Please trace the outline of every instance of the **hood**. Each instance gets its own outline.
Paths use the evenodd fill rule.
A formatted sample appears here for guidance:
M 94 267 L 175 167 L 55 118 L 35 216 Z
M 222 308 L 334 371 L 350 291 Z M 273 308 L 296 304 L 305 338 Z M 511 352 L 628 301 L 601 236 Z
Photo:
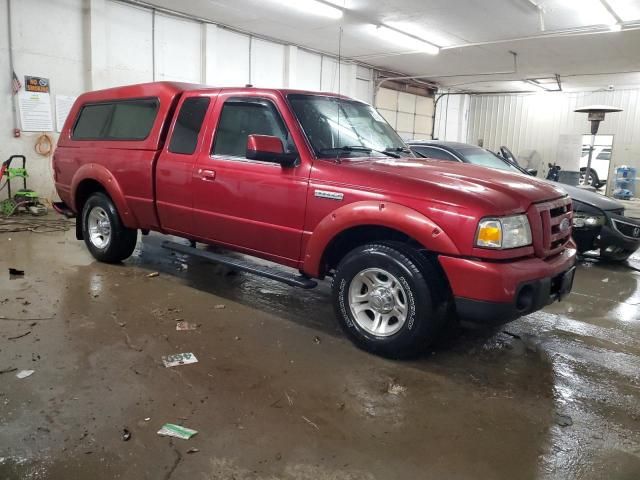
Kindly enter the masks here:
M 345 160 L 342 165 L 350 169 L 360 170 L 358 177 L 362 178 L 363 170 L 369 171 L 371 176 L 381 176 L 380 181 L 382 188 L 424 197 L 425 192 L 441 191 L 443 195 L 431 195 L 431 199 L 436 200 L 440 197 L 446 199 L 443 203 L 458 203 L 462 205 L 469 203 L 469 197 L 473 197 L 473 203 L 484 206 L 486 210 L 498 214 L 525 211 L 531 204 L 564 197 L 566 193 L 555 184 L 519 174 L 463 163 L 413 158 L 400 159 L 387 158 L 383 159 L 369 159 Z
M 598 194 L 594 192 L 573 186 L 561 184 L 555 184 L 560 188 L 566 192 L 573 200 L 584 203 L 588 205 L 599 209 L 605 211 L 617 210 L 624 209 L 624 206 L 618 202 L 606 196 Z

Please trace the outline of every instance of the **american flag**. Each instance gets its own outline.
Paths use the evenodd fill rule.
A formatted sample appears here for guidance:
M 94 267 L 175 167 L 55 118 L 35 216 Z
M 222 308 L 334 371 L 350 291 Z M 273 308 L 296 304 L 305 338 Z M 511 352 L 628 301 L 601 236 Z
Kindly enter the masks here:
M 22 85 L 18 77 L 15 72 L 14 70 L 12 73 L 12 91 L 14 95 L 22 88 Z

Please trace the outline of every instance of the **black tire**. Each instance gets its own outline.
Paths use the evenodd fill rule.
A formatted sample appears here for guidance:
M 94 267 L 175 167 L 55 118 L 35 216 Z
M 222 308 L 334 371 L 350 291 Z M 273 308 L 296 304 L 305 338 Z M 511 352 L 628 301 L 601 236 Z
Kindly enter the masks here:
M 442 326 L 448 312 L 448 291 L 443 276 L 433 264 L 416 250 L 404 244 L 387 242 L 381 242 L 357 247 L 346 255 L 339 264 L 333 277 L 332 290 L 334 308 L 340 324 L 346 334 L 355 345 L 369 352 L 392 358 L 407 358 L 416 356 L 437 340 Z M 370 269 L 380 269 L 394 277 L 406 293 L 405 307 L 407 311 L 405 321 L 401 325 L 397 318 L 390 329 L 398 328 L 392 334 L 384 336 L 377 335 L 368 330 L 362 325 L 367 320 L 356 320 L 350 300 L 350 290 L 355 277 L 361 273 Z M 392 316 L 387 325 L 395 321 Z
M 131 256 L 135 248 L 137 240 L 137 230 L 128 228 L 124 226 L 113 202 L 105 193 L 98 192 L 91 195 L 86 202 L 83 208 L 82 215 L 82 231 L 84 240 L 86 245 L 93 257 L 102 262 L 109 263 L 117 263 Z M 102 213 L 109 224 L 110 230 L 109 239 L 102 244 L 97 240 L 92 240 L 89 224 L 89 220 L 90 216 L 93 211 Z
M 592 168 L 591 168 L 588 185 L 590 185 L 597 189 L 599 189 L 602 185 L 598 176 L 597 172 Z M 586 175 L 586 168 L 581 168 L 580 171 L 580 184 L 583 184 L 584 179 Z

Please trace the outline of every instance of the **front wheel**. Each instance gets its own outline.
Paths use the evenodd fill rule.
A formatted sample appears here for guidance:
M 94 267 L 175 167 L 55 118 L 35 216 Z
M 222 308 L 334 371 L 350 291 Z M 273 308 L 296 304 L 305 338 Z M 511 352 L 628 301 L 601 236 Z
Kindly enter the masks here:
M 98 192 L 91 195 L 84 205 L 82 216 L 82 229 L 84 241 L 92 255 L 99 261 L 107 263 L 117 263 L 129 257 L 134 251 L 137 240 L 137 230 L 125 227 L 122 222 L 114 204 L 110 198 L 103 193 Z
M 337 267 L 333 281 L 333 301 L 338 319 L 347 336 L 359 347 L 370 352 L 396 358 L 416 356 L 437 338 L 444 316 L 443 280 L 431 263 L 415 250 L 403 244 L 381 244 L 362 245 L 348 253 Z

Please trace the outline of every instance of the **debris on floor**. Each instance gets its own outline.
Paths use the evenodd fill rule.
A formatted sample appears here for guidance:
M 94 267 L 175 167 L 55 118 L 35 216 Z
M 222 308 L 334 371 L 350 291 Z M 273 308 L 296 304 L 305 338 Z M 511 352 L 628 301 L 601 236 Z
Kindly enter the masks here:
M 321 344 L 321 338 L 318 336 L 314 336 L 314 343 L 319 344 Z
M 407 389 L 405 386 L 400 385 L 393 382 L 390 382 L 387 386 L 387 393 L 393 395 L 400 395 L 405 393 Z
M 187 440 L 189 439 L 198 433 L 198 431 L 191 429 L 178 425 L 168 423 L 163 425 L 161 429 L 157 433 L 158 435 L 165 436 L 173 437 L 182 439 Z
M 25 273 L 24 270 L 21 270 L 11 267 L 9 269 L 9 274 L 10 278 L 20 276 L 24 276 Z
M 31 332 L 32 331 L 27 331 L 27 332 L 17 335 L 18 336 L 7 337 L 8 340 L 14 340 L 22 338 L 30 334 Z
M 178 320 L 176 323 L 176 330 L 179 331 L 186 331 L 195 330 L 201 325 L 193 323 L 192 323 L 182 320 Z
M 214 309 L 225 309 L 226 307 L 226 305 L 222 304 L 218 304 L 214 306 Z
M 0 375 L 6 373 L 11 373 L 17 371 L 17 368 L 13 367 L 10 367 L 0 370 Z
M 608 277 L 603 279 L 602 280 L 603 283 L 607 283 L 609 282 L 609 278 Z
M 33 370 L 20 370 L 16 375 L 17 378 L 19 379 L 23 379 L 28 377 L 32 375 L 35 371 Z
M 312 421 L 306 417 L 304 416 L 302 416 L 302 419 L 317 430 L 320 430 L 317 424 Z
M 563 414 L 556 412 L 555 417 L 555 423 L 561 427 L 565 427 L 573 425 L 573 421 L 570 415 Z
M 122 440 L 126 442 L 126 441 L 130 440 L 131 436 L 131 432 L 126 428 L 124 428 L 122 434 Z
M 159 272 L 153 272 L 148 274 L 145 276 L 148 278 L 154 278 L 159 276 Z
M 163 355 L 162 359 L 164 366 L 168 368 L 177 366 L 191 364 L 199 362 L 193 353 L 180 353 L 172 355 L 164 356 Z
M 198 453 L 200 450 L 197 448 L 191 448 L 189 449 L 188 449 L 186 453 L 189 454 Z

